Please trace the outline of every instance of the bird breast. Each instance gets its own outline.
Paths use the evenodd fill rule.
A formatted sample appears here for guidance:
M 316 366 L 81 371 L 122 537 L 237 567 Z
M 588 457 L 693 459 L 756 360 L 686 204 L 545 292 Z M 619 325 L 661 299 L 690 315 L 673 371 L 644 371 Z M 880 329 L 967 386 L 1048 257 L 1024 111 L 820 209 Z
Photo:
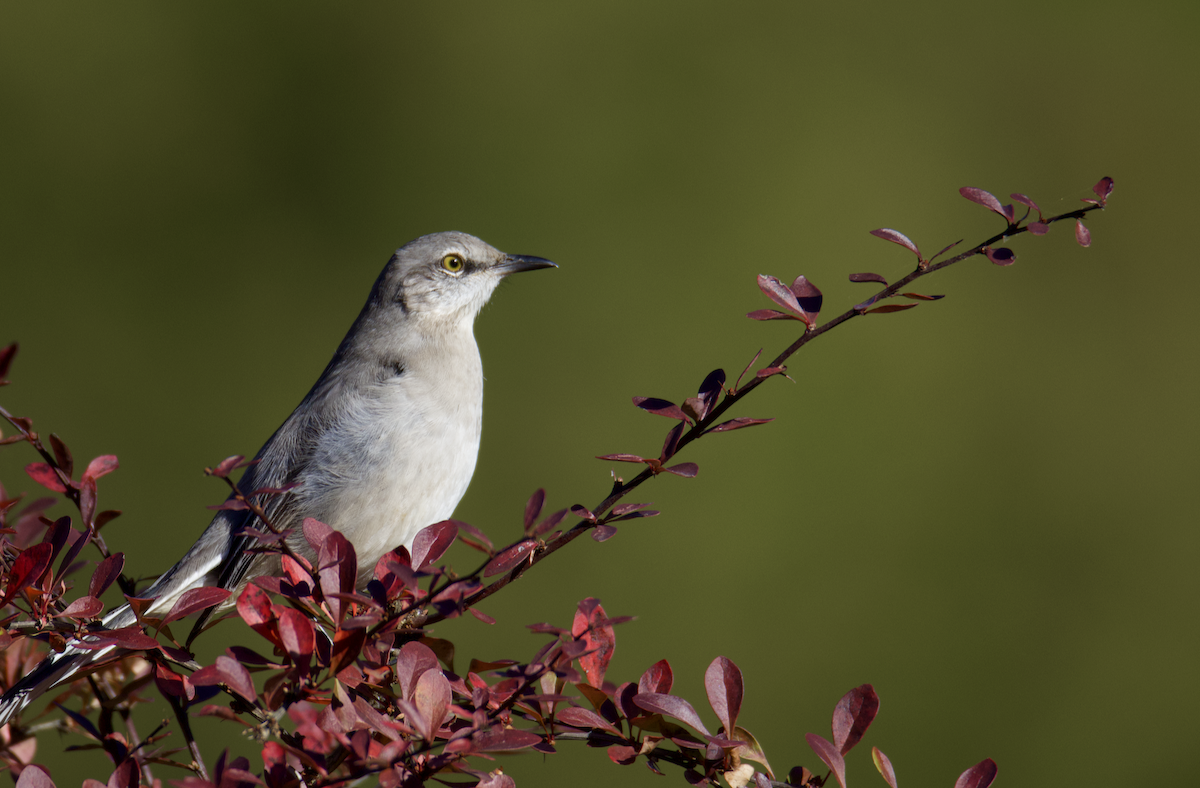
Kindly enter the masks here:
M 333 422 L 319 439 L 308 472 L 296 492 L 302 500 L 300 510 L 342 532 L 355 545 L 361 582 L 368 580 L 379 557 L 402 544 L 409 548 L 419 529 L 450 517 L 467 489 L 476 464 L 482 425 L 482 370 L 476 348 L 472 359 L 435 371 L 406 369 L 404 373 L 347 396 Z

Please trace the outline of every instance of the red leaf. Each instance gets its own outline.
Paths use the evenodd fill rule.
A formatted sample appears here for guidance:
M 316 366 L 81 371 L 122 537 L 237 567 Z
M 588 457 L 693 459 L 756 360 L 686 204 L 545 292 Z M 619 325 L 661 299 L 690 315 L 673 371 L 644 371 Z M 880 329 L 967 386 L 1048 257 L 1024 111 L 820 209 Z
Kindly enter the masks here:
M 531 496 L 527 502 L 524 514 L 524 528 L 526 533 L 528 533 L 540 514 L 544 505 L 545 499 L 545 490 L 539 487 Z
M 58 493 L 65 493 L 67 488 L 58 475 L 54 468 L 46 463 L 30 463 L 25 469 L 27 474 L 36 482 L 46 488 Z
M 223 682 L 231 689 L 246 699 L 252 701 L 256 696 L 255 688 L 249 672 L 238 660 L 226 655 L 217 656 L 215 664 L 223 677 Z
M 998 266 L 1008 266 L 1015 263 L 1016 257 L 1014 252 L 1010 249 L 1003 247 L 993 249 L 989 247 L 984 250 L 986 255 L 991 262 Z
M 890 304 L 867 310 L 864 314 L 881 313 L 888 313 L 901 311 L 913 308 L 920 304 L 912 303 L 914 304 Z
M 663 659 L 651 666 L 638 681 L 638 693 L 650 693 L 669 694 L 673 684 L 673 672 L 667 660 Z
M 760 321 L 784 319 L 802 321 L 800 317 L 769 309 L 762 309 L 749 312 L 746 316 L 750 319 Z
M 302 532 L 305 539 L 314 551 L 319 551 L 324 543 L 334 531 L 332 527 L 314 518 L 308 517 L 303 519 L 302 528 Z
M 578 728 L 606 730 L 618 736 L 622 735 L 620 731 L 609 722 L 595 712 L 584 708 L 569 707 L 559 711 L 556 716 L 558 720 Z
M 818 735 L 810 733 L 804 736 L 809 745 L 818 756 L 835 774 L 842 788 L 846 787 L 845 774 L 845 764 L 841 753 L 829 742 Z
M 218 684 L 224 684 L 243 698 L 247 700 L 253 700 L 256 696 L 256 692 L 251 676 L 244 666 L 238 660 L 226 655 L 217 656 L 215 664 L 201 669 L 191 675 L 190 680 L 195 686 L 206 686 Z
M 99 615 L 104 609 L 103 603 L 98 599 L 93 596 L 88 595 L 76 599 L 55 617 L 88 618 L 93 618 Z
M 741 671 L 732 661 L 723 656 L 718 656 L 707 669 L 705 675 L 705 688 L 710 705 L 723 725 L 726 736 L 733 735 L 743 696 L 743 684 Z
M 879 274 L 866 272 L 868 273 L 857 273 L 849 275 L 849 282 L 874 282 L 882 284 L 886 286 L 888 284 L 886 279 Z
M 234 470 L 240 466 L 245 457 L 241 455 L 235 455 L 227 458 L 220 462 L 211 472 L 213 476 L 222 477 L 226 477 Z
M 884 753 L 873 746 L 872 751 L 872 758 L 875 765 L 880 774 L 891 788 L 897 788 L 895 773 L 890 761 Z
M 315 634 L 312 622 L 300 612 L 290 608 L 285 608 L 280 612 L 278 626 L 279 634 L 282 644 L 289 655 L 296 661 L 306 661 L 311 655 L 315 647 Z
M 632 454 L 619 453 L 619 454 L 602 455 L 595 457 L 598 459 L 625 462 L 644 462 L 646 458 Z M 572 507 L 572 511 L 574 511 L 574 507 Z
M 33 764 L 27 766 L 21 771 L 20 776 L 16 781 L 16 788 L 56 788 L 54 783 L 42 766 Z
M 488 577 L 510 571 L 530 556 L 537 545 L 536 540 L 526 539 L 502 551 L 485 566 L 483 576 Z
M 523 749 L 542 742 L 542 737 L 529 731 L 513 729 L 505 730 L 490 730 L 482 731 L 472 736 L 472 742 L 475 750 L 484 752 L 509 751 Z
M 699 387 L 698 394 L 704 405 L 704 413 L 707 414 L 716 403 L 723 389 L 723 385 L 726 379 L 725 373 L 723 369 L 715 369 L 706 376 Z
M 59 466 L 69 478 L 73 473 L 73 458 L 69 449 L 59 436 L 52 433 L 49 438 L 56 460 Z
M 798 276 L 792 283 L 791 288 L 801 308 L 808 317 L 804 322 L 810 325 L 815 322 L 822 306 L 823 300 L 823 293 L 803 276 Z
M 104 636 L 114 639 L 122 648 L 145 651 L 154 650 L 162 650 L 157 640 L 145 633 L 136 624 L 127 627 L 105 631 Z
M 249 510 L 249 505 L 245 502 L 231 497 L 221 504 L 215 505 L 209 505 L 204 508 L 211 510 L 222 510 L 234 511 Z
M 903 234 L 893 229 L 885 228 L 870 231 L 871 235 L 887 240 L 905 247 L 913 253 L 921 260 L 921 254 L 916 244 Z M 864 281 L 854 279 L 852 275 L 851 281 Z
M 802 317 L 804 312 L 792 290 L 775 277 L 767 275 L 759 275 L 756 280 L 760 289 L 774 302 L 788 311 Z
M 607 748 L 607 756 L 615 763 L 621 765 L 628 765 L 633 763 L 636 759 L 639 751 L 632 747 L 625 745 L 614 745 Z
M 479 529 L 463 521 L 454 520 L 459 529 L 459 539 L 472 548 L 477 549 L 490 554 L 494 551 L 494 546 L 491 540 Z M 462 536 L 465 532 L 466 536 Z
M 335 675 L 359 657 L 367 635 L 365 629 L 355 629 L 353 630 L 337 630 L 334 635 L 329 668 L 329 673 Z
M 594 541 L 604 542 L 616 535 L 618 529 L 614 526 L 606 524 L 595 525 L 591 535 Z
M 232 594 L 229 589 L 205 586 L 188 590 L 179 597 L 163 620 L 164 624 L 172 622 L 192 614 L 212 607 L 226 600 Z
M 569 511 L 576 516 L 587 522 L 593 523 L 597 523 L 597 516 L 585 507 L 579 504 L 574 504 Z
M 489 625 L 493 625 L 496 623 L 496 619 L 473 607 L 469 607 L 468 612 L 480 621 Z
M 296 558 L 285 554 L 280 559 L 282 570 L 288 581 L 293 587 L 302 587 L 307 588 L 310 594 L 315 583 L 307 565 L 307 560 L 300 556 Z M 255 578 L 255 582 L 265 579 L 265 577 Z
M 998 772 L 998 768 L 994 761 L 989 758 L 972 767 L 961 774 L 955 784 L 955 788 L 987 788 L 994 780 Z
M 840 699 L 834 710 L 832 724 L 833 740 L 843 756 L 859 742 L 873 720 L 879 709 L 879 698 L 870 684 L 864 684 L 850 691 Z
M 121 761 L 111 774 L 107 782 L 107 788 L 137 788 L 140 783 L 139 763 L 132 757 L 128 757 Z M 193 788 L 193 786 L 185 786 L 185 788 Z M 209 788 L 205 784 L 202 788 Z
M 619 522 L 634 519 L 657 516 L 661 513 L 656 510 L 639 510 L 613 518 L 610 522 Z
M 990 193 L 981 189 L 970 187 L 963 187 L 959 190 L 961 195 L 967 199 L 984 206 L 1001 216 L 1011 223 L 1011 208 L 1006 212 L 1004 207 L 996 197 Z
M 664 471 L 686 478 L 694 478 L 698 472 L 698 466 L 696 463 L 689 462 L 663 468 Z
M 0 380 L 4 380 L 9 372 L 12 362 L 18 350 L 18 344 L 14 342 L 0 350 Z
M 1092 190 L 1100 199 L 1102 203 L 1106 200 L 1113 190 L 1114 186 L 1114 182 L 1112 178 L 1108 177 L 1104 177 L 1094 186 Z M 4 375 L 0 372 L 0 378 Z
M 568 513 L 568 509 L 561 509 L 552 514 L 547 517 L 532 530 L 534 534 L 540 536 L 546 533 L 559 525 Z
M 356 584 L 358 564 L 355 550 L 351 542 L 339 532 L 331 530 L 318 549 L 318 580 L 327 604 L 335 620 L 341 621 L 348 608 L 347 603 L 338 597 L 342 594 L 350 594 L 354 592 Z
M 115 471 L 119 468 L 118 458 L 114 455 L 101 455 L 92 460 L 89 464 L 83 475 L 85 479 L 89 478 L 96 479 Z
M 89 595 L 96 597 L 101 596 L 119 576 L 123 568 L 124 560 L 124 553 L 119 552 L 111 555 L 100 562 L 93 574 L 89 584 Z
M 705 433 L 713 433 L 730 431 L 743 428 L 771 422 L 774 418 L 759 419 L 740 417 L 726 421 L 711 428 Z
M 934 301 L 939 300 L 945 297 L 944 295 L 926 295 L 913 292 L 900 293 L 900 296 L 914 300 L 925 301 Z
M 1083 247 L 1089 247 L 1091 244 L 1091 233 L 1081 220 L 1077 220 L 1076 225 L 1076 241 Z
M 962 239 L 959 240 L 948 245 L 942 249 L 932 257 L 927 262 L 931 263 L 935 259 L 959 244 L 962 243 Z
M 632 399 L 634 405 L 639 408 L 651 413 L 669 418 L 687 422 L 688 418 L 678 406 L 666 400 L 658 398 L 651 398 L 634 396 Z
M 1049 225 L 1041 222 L 1032 222 L 1027 225 L 1027 228 L 1031 234 L 1040 236 L 1041 235 L 1045 235 L 1049 229 Z
M 457 537 L 458 533 L 458 528 L 454 520 L 444 520 L 427 527 L 418 532 L 414 540 L 412 548 L 412 563 L 414 570 L 425 570 L 441 558 Z
M 651 713 L 665 715 L 681 721 L 704 734 L 710 735 L 692 706 L 684 699 L 673 695 L 662 693 L 639 693 L 632 701 L 640 708 Z
M 426 672 L 430 670 L 439 670 L 437 658 L 433 651 L 423 643 L 414 641 L 404 644 L 399 652 L 395 670 L 396 679 L 400 686 L 401 696 L 405 699 L 411 699 L 415 691 L 418 679 Z
M 609 663 L 615 650 L 615 633 L 611 624 L 606 621 L 607 616 L 598 599 L 588 597 L 579 603 L 572 624 L 572 637 L 585 643 L 589 652 L 580 658 L 580 663 L 588 679 L 588 683 L 595 687 L 601 687 Z
M 1022 194 L 1014 192 L 1008 196 L 1029 209 L 1033 210 L 1038 212 L 1038 218 L 1042 217 L 1042 209 L 1031 199 Z
M 97 490 L 96 489 L 96 478 L 85 475 L 79 485 L 79 506 L 84 525 L 90 527 L 93 523 L 95 514 Z
M 451 698 L 451 689 L 449 681 L 440 670 L 427 670 L 418 678 L 413 696 L 413 702 L 420 715 L 420 732 L 427 742 L 433 742 L 443 722 L 446 718 Z
M 177 674 L 163 663 L 155 663 L 155 683 L 163 694 L 190 700 L 195 697 L 195 688 L 187 677 Z
M 272 622 L 275 618 L 269 598 L 261 589 L 253 585 L 247 585 L 239 596 L 237 606 L 238 613 L 248 625 L 256 629 L 261 626 Z
M 1 605 L 6 603 L 24 588 L 30 585 L 38 583 L 48 567 L 54 547 L 49 542 L 41 542 L 26 549 L 19 554 L 13 564 L 9 574 L 9 579 Z

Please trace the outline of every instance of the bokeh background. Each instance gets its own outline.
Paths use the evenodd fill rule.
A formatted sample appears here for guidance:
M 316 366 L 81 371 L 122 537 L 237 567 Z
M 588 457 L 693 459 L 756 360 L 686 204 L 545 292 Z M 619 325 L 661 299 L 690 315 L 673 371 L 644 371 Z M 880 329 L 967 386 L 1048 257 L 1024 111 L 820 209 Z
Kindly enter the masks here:
M 200 471 L 231 453 L 253 454 L 315 381 L 393 248 L 422 233 L 461 228 L 507 251 L 552 257 L 562 268 L 507 282 L 476 325 L 488 379 L 484 442 L 475 480 L 457 515 L 502 539 L 516 537 L 526 496 L 544 485 L 552 508 L 600 501 L 616 468 L 594 454 L 657 451 L 669 422 L 633 409 L 631 394 L 685 399 L 714 366 L 737 372 L 760 346 L 770 355 L 792 341 L 795 324 L 748 322 L 743 313 L 767 306 L 754 275 L 809 276 L 833 315 L 872 292 L 846 276 L 866 269 L 897 278 L 912 267 L 909 253 L 866 234 L 876 227 L 900 228 L 929 252 L 961 237 L 975 243 L 1000 228 L 997 217 L 957 196 L 960 185 L 1032 195 L 1049 214 L 1073 209 L 1102 175 L 1117 180 L 1109 211 L 1092 215 L 1093 248 L 1078 248 L 1068 225 L 1015 241 L 1015 267 L 968 262 L 920 283 L 947 299 L 905 313 L 853 321 L 811 346 L 735 415 L 777 417 L 773 425 L 703 440 L 681 458 L 700 463 L 697 479 L 659 478 L 637 494 L 665 512 L 599 544 L 582 539 L 486 605 L 495 627 L 467 619 L 438 627 L 464 658 L 529 657 L 541 642 L 524 624 L 570 621 L 575 601 L 595 595 L 612 615 L 638 616 L 620 629 L 610 679 L 633 679 L 660 657 L 674 665 L 678 691 L 703 709 L 702 671 L 720 653 L 742 667 L 748 688 L 741 722 L 758 735 L 778 772 L 817 762 L 802 734 L 828 733 L 831 708 L 848 688 L 871 681 L 883 698 L 879 720 L 849 760 L 850 780 L 872 785 L 871 744 L 889 754 L 902 782 L 950 786 L 964 768 L 992 756 L 1003 784 L 1193 783 L 1197 724 L 1197 337 L 1193 191 L 1197 176 L 1200 5 L 1188 2 L 1100 3 L 690 3 L 0 4 L 0 341 L 22 343 L 2 405 L 65 438 L 79 459 L 115 452 L 122 469 L 100 483 L 102 505 L 126 512 L 105 533 L 141 575 L 162 571 L 205 525 L 223 488 Z M 568 745 L 558 757 L 509 757 L 502 764 L 524 786 L 655 784 L 642 765 L 623 771 L 599 752 Z M 38 755 L 62 786 L 111 770 L 97 753 L 59 753 L 77 740 L 46 738 Z M 10 491 L 36 490 L 21 470 L 33 453 L 19 445 L 0 450 L 0 478 Z M 211 723 L 210 767 L 220 746 L 252 750 L 230 726 Z M 224 623 L 205 648 L 257 637 Z

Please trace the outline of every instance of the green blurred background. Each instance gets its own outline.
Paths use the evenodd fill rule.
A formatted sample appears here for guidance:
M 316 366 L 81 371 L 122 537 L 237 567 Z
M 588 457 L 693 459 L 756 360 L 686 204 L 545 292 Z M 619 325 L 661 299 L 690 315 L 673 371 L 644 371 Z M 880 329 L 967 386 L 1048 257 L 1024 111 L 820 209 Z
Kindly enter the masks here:
M 205 525 L 223 489 L 200 471 L 229 454 L 252 454 L 302 397 L 333 351 L 393 248 L 422 233 L 461 228 L 509 251 L 552 257 L 562 268 L 508 282 L 476 325 L 488 377 L 486 430 L 476 478 L 457 515 L 503 540 L 516 537 L 526 496 L 543 485 L 552 509 L 602 499 L 612 467 L 594 454 L 657 451 L 669 422 L 633 409 L 631 394 L 684 399 L 714 366 L 737 372 L 760 346 L 770 354 L 792 341 L 795 324 L 748 322 L 743 313 L 767 306 L 754 275 L 807 276 L 825 291 L 828 316 L 873 292 L 845 276 L 866 269 L 896 278 L 911 268 L 911 255 L 866 233 L 896 227 L 931 252 L 960 237 L 975 243 L 1000 228 L 998 218 L 957 196 L 960 185 L 1032 195 L 1049 214 L 1073 209 L 1102 175 L 1117 180 L 1109 212 L 1092 215 L 1093 248 L 1078 248 L 1068 225 L 1016 241 L 1014 268 L 970 261 L 919 285 L 948 298 L 903 314 L 852 321 L 807 350 L 735 415 L 777 417 L 774 425 L 703 440 L 682 457 L 701 464 L 698 479 L 660 478 L 637 493 L 665 512 L 601 544 L 582 539 L 483 607 L 499 624 L 458 621 L 437 628 L 465 657 L 529 657 L 540 643 L 522 625 L 569 622 L 576 600 L 599 596 L 610 614 L 639 617 L 620 629 L 611 680 L 633 679 L 660 657 L 674 665 L 678 691 L 704 710 L 702 671 L 720 653 L 740 665 L 748 687 L 741 722 L 760 737 L 777 771 L 817 763 L 802 734 L 828 732 L 832 706 L 848 688 L 871 681 L 883 698 L 880 718 L 848 763 L 854 783 L 882 785 L 868 759 L 871 744 L 890 755 L 902 783 L 950 786 L 962 769 L 991 756 L 1004 784 L 1193 784 L 1197 693 L 1196 360 L 1194 229 L 1200 5 L 1104 1 L 1089 4 L 523 3 L 0 4 L 1 341 L 22 344 L 2 405 L 63 436 L 80 460 L 115 452 L 122 469 L 101 482 L 101 505 L 126 512 L 105 533 L 140 575 L 162 571 Z M 566 744 L 558 757 L 510 757 L 503 766 L 524 786 L 654 784 L 642 765 L 621 771 L 600 752 Z M 38 757 L 64 786 L 111 770 L 96 753 L 57 754 L 75 740 L 46 738 Z M 28 490 L 26 445 L 0 450 L 0 478 L 11 491 Z M 210 767 L 220 746 L 251 749 L 229 726 L 205 722 Z M 206 646 L 262 643 L 227 622 Z

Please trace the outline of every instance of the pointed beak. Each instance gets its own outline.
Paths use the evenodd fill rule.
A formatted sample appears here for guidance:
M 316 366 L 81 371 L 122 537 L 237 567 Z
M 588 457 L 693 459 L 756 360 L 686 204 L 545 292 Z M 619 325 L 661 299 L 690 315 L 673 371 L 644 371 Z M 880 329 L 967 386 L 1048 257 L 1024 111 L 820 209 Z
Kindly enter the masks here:
M 540 257 L 519 255 L 507 255 L 495 268 L 501 275 L 506 276 L 512 273 L 548 268 L 557 268 L 558 266 L 549 260 Z

